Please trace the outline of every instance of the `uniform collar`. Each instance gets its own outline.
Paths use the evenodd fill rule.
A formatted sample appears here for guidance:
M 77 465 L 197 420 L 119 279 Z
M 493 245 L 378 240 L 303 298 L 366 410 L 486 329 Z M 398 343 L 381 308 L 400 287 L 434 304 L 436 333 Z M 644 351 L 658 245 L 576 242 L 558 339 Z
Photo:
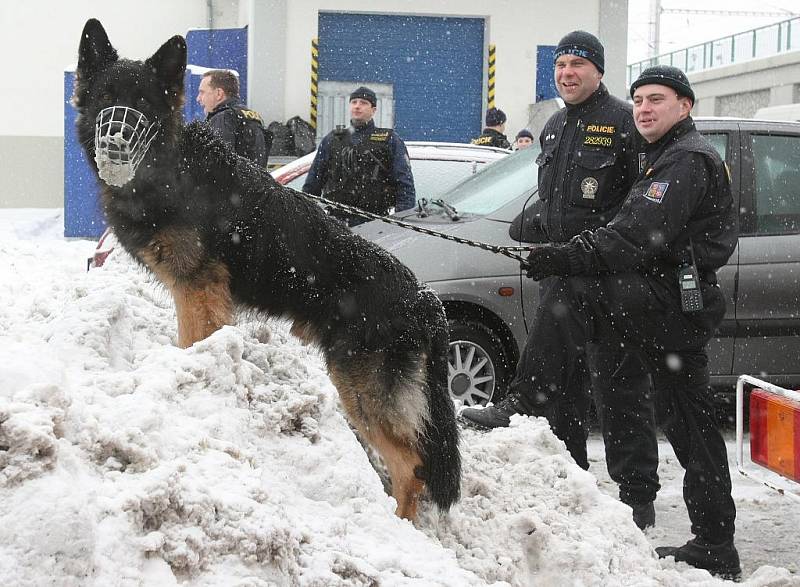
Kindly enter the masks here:
M 351 122 L 351 126 L 356 133 L 371 133 L 375 128 L 374 119 L 370 119 L 365 125 L 358 127 L 354 127 Z
M 600 101 L 606 98 L 609 94 L 607 89 L 602 82 L 601 82 L 597 90 L 596 90 L 584 101 L 578 104 L 566 104 L 567 114 L 568 117 L 579 117 L 595 108 Z
M 207 116 L 212 116 L 226 109 L 235 105 L 237 101 L 235 98 L 228 98 L 217 105 Z
M 483 131 L 483 134 L 491 134 L 500 137 L 506 138 L 506 135 L 495 129 L 486 127 Z
M 652 153 L 666 147 L 668 145 L 677 141 L 688 133 L 695 129 L 694 121 L 691 116 L 690 116 L 676 124 L 662 137 L 657 141 L 653 143 L 648 143 L 645 148 L 646 153 Z

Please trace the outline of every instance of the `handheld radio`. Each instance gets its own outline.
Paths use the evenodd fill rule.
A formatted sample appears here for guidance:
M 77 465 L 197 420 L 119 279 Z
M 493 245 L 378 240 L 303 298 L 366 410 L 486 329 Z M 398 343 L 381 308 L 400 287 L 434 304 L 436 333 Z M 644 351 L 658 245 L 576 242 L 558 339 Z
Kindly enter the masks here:
M 699 311 L 703 309 L 703 301 L 700 286 L 700 282 L 691 239 L 690 238 L 691 265 L 680 268 L 678 272 L 678 283 L 680 292 L 682 311 L 685 313 L 691 313 Z

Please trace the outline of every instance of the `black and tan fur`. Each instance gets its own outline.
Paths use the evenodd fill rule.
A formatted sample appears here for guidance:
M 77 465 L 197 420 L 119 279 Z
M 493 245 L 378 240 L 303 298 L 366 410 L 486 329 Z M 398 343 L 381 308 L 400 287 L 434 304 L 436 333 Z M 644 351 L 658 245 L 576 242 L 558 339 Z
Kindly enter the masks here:
M 104 107 L 115 105 L 133 107 L 161 125 L 159 133 L 133 179 L 120 189 L 101 183 L 104 214 L 124 248 L 159 279 L 171 292 L 177 312 L 179 346 L 187 347 L 233 321 L 236 307 L 293 320 L 293 333 L 320 346 L 350 422 L 378 452 L 388 467 L 399 516 L 415 519 L 418 496 L 426 485 L 433 501 L 445 510 L 459 498 L 460 460 L 453 407 L 447 391 L 447 323 L 440 301 L 430 290 L 420 286 L 413 274 L 389 253 L 351 233 L 343 224 L 325 215 L 317 205 L 275 182 L 267 171 L 234 154 L 204 123 L 183 124 L 181 112 L 187 49 L 183 37 L 174 36 L 145 62 L 119 59 L 99 21 L 87 21 L 80 44 L 75 99 L 79 112 L 78 133 L 90 161 L 94 161 L 93 135 L 96 115 Z

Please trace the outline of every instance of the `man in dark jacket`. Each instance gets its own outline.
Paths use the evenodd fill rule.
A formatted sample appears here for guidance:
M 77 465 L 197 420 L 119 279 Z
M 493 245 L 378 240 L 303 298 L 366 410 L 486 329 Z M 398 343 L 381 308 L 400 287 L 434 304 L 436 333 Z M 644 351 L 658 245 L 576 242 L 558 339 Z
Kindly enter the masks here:
M 265 129 L 261 116 L 255 111 L 247 108 L 240 103 L 238 78 L 229 70 L 211 70 L 203 74 L 198 91 L 197 102 L 203 106 L 207 121 L 220 138 L 232 146 L 237 154 L 252 160 L 262 166 L 266 166 L 272 141 L 271 133 Z
M 539 167 L 539 200 L 513 221 L 510 233 L 513 238 L 528 242 L 565 242 L 585 230 L 605 226 L 616 214 L 639 172 L 639 154 L 645 143 L 636 131 L 629 104 L 610 95 L 601 80 L 604 72 L 604 48 L 597 38 L 585 31 L 574 31 L 561 38 L 554 55 L 556 87 L 567 105 L 548 120 L 539 138 L 542 150 L 536 162 Z M 649 374 L 639 353 L 623 347 L 587 345 L 585 351 L 595 355 L 595 371 L 586 373 L 584 352 L 576 353 L 568 369 L 571 383 L 563 390 L 564 396 L 537 402 L 534 381 L 539 369 L 537 351 L 541 341 L 530 332 L 507 396 L 496 405 L 485 409 L 465 409 L 460 417 L 477 427 L 490 428 L 508 425 L 512 414 L 546 415 L 555 434 L 563 441 L 576 462 L 585 469 L 589 467 L 586 445 L 589 415 L 593 396 L 605 444 L 607 465 L 611 478 L 618 483 L 620 499 L 632 508 L 634 520 L 641 529 L 655 524 L 654 500 L 660 487 L 657 474 L 658 458 Z M 540 282 L 540 298 L 545 299 L 555 280 L 547 279 Z M 554 357 L 548 360 L 560 369 L 567 356 Z M 587 389 L 590 374 L 592 397 Z M 539 403 L 547 407 L 542 413 Z
M 732 197 L 727 169 L 712 145 L 698 133 L 690 116 L 695 96 L 683 71 L 667 65 L 647 68 L 631 86 L 636 127 L 648 142 L 643 167 L 618 214 L 607 226 L 583 232 L 564 245 L 549 245 L 532 250 L 528 260 L 528 276 L 534 279 L 557 276 L 551 291 L 559 293 L 543 301 L 532 327 L 541 343 L 536 351 L 542 361 L 550 360 L 556 349 L 595 340 L 606 346 L 622 345 L 640 348 L 654 377 L 656 418 L 685 470 L 684 497 L 695 538 L 680 547 L 656 548 L 660 557 L 670 556 L 725 578 L 737 578 L 741 573 L 739 558 L 733 542 L 735 513 L 725 444 L 717 425 L 709 384 L 707 343 L 725 315 L 725 299 L 716 282 L 716 270 L 724 265 L 738 243 L 738 213 Z M 565 377 L 545 369 L 538 374 L 535 386 L 563 388 Z M 557 305 L 567 303 L 573 310 L 565 321 Z
M 416 204 L 414 181 L 407 150 L 402 140 L 392 129 L 376 127 L 373 120 L 377 107 L 377 95 L 367 87 L 358 87 L 350 96 L 350 110 L 351 124 L 349 128 L 339 127 L 324 137 L 319 146 L 303 187 L 304 192 L 314 195 L 322 195 L 331 200 L 356 207 L 378 215 L 387 215 L 392 207 L 397 212 L 411 208 Z M 369 219 L 330 207 L 329 213 L 352 226 L 365 222 Z
M 471 140 L 471 144 L 486 146 L 491 146 L 510 150 L 511 146 L 505 133 L 505 126 L 507 118 L 504 112 L 496 108 L 491 108 L 487 110 L 485 117 L 485 128 L 480 136 Z

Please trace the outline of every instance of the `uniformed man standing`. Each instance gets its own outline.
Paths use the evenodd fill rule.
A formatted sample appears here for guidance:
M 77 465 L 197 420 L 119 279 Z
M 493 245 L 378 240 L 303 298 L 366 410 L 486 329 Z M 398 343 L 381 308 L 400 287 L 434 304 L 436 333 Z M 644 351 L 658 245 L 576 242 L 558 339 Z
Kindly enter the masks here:
M 604 228 L 584 231 L 565 245 L 534 248 L 528 259 L 528 275 L 535 280 L 558 275 L 553 286 L 572 309 L 569 321 L 554 308 L 538 313 L 532 328 L 541 342 L 536 351 L 543 364 L 552 359 L 553 348 L 595 339 L 602 345 L 636 347 L 642 350 L 654 379 L 656 417 L 685 471 L 684 497 L 695 538 L 680 547 L 663 547 L 656 549 L 660 557 L 670 556 L 725 578 L 737 578 L 741 573 L 738 553 L 734 545 L 735 509 L 725 444 L 717 425 L 709 384 L 707 344 L 725 314 L 725 298 L 717 284 L 715 272 L 727 262 L 738 241 L 738 213 L 732 197 L 727 170 L 713 146 L 697 132 L 690 115 L 695 96 L 684 73 L 675 67 L 659 66 L 646 69 L 631 86 L 636 127 L 648 142 L 643 168 L 617 216 Z M 546 368 L 537 373 L 536 387 L 564 386 L 564 378 Z
M 505 126 L 507 118 L 504 112 L 496 108 L 491 108 L 487 110 L 485 117 L 485 128 L 480 136 L 471 140 L 471 144 L 486 146 L 491 146 L 510 150 L 511 146 L 505 133 Z
M 601 80 L 604 72 L 604 47 L 593 34 L 575 30 L 561 39 L 554 54 L 554 73 L 557 89 L 566 105 L 548 120 L 539 138 L 542 150 L 536 162 L 539 167 L 539 200 L 513 221 L 510 233 L 513 238 L 528 242 L 566 242 L 583 231 L 606 225 L 616 214 L 639 172 L 639 154 L 645 143 L 636 131 L 629 104 L 610 95 Z M 632 507 L 634 520 L 641 529 L 655 524 L 654 500 L 660 487 L 657 474 L 658 458 L 649 375 L 639 354 L 626 348 L 589 345 L 583 350 L 596 355 L 591 376 L 591 387 L 605 444 L 607 466 L 611 477 L 620 487 L 620 500 Z M 589 375 L 586 371 L 584 352 L 574 354 L 568 365 L 566 356 L 550 356 L 548 361 L 566 369 L 571 384 L 561 389 L 562 397 L 552 393 L 544 395 L 535 383 L 539 367 L 537 350 L 541 342 L 531 330 L 506 398 L 490 408 L 463 410 L 461 418 L 474 425 L 484 428 L 508 426 L 511 414 L 546 415 L 555 434 L 564 442 L 576 462 L 585 469 L 589 467 L 586 445 L 589 415 L 592 399 L 587 390 Z M 554 279 L 540 282 L 540 305 L 547 305 L 548 296 L 559 295 L 552 288 Z
M 229 70 L 211 70 L 204 73 L 198 89 L 197 102 L 203 106 L 207 121 L 220 138 L 232 146 L 236 153 L 253 161 L 262 166 L 266 167 L 273 135 L 265 128 L 261 116 L 255 111 L 247 108 L 240 103 L 238 78 Z
M 402 140 L 392 129 L 376 127 L 373 120 L 377 105 L 377 95 L 367 87 L 358 87 L 350 96 L 349 104 L 351 123 L 349 128 L 338 128 L 324 137 L 320 144 L 303 188 L 304 192 L 314 195 L 322 195 L 326 198 L 380 215 L 387 215 L 392 207 L 397 212 L 412 208 L 416 202 L 414 182 L 407 150 Z M 352 226 L 366 222 L 367 218 L 331 208 L 328 213 Z

